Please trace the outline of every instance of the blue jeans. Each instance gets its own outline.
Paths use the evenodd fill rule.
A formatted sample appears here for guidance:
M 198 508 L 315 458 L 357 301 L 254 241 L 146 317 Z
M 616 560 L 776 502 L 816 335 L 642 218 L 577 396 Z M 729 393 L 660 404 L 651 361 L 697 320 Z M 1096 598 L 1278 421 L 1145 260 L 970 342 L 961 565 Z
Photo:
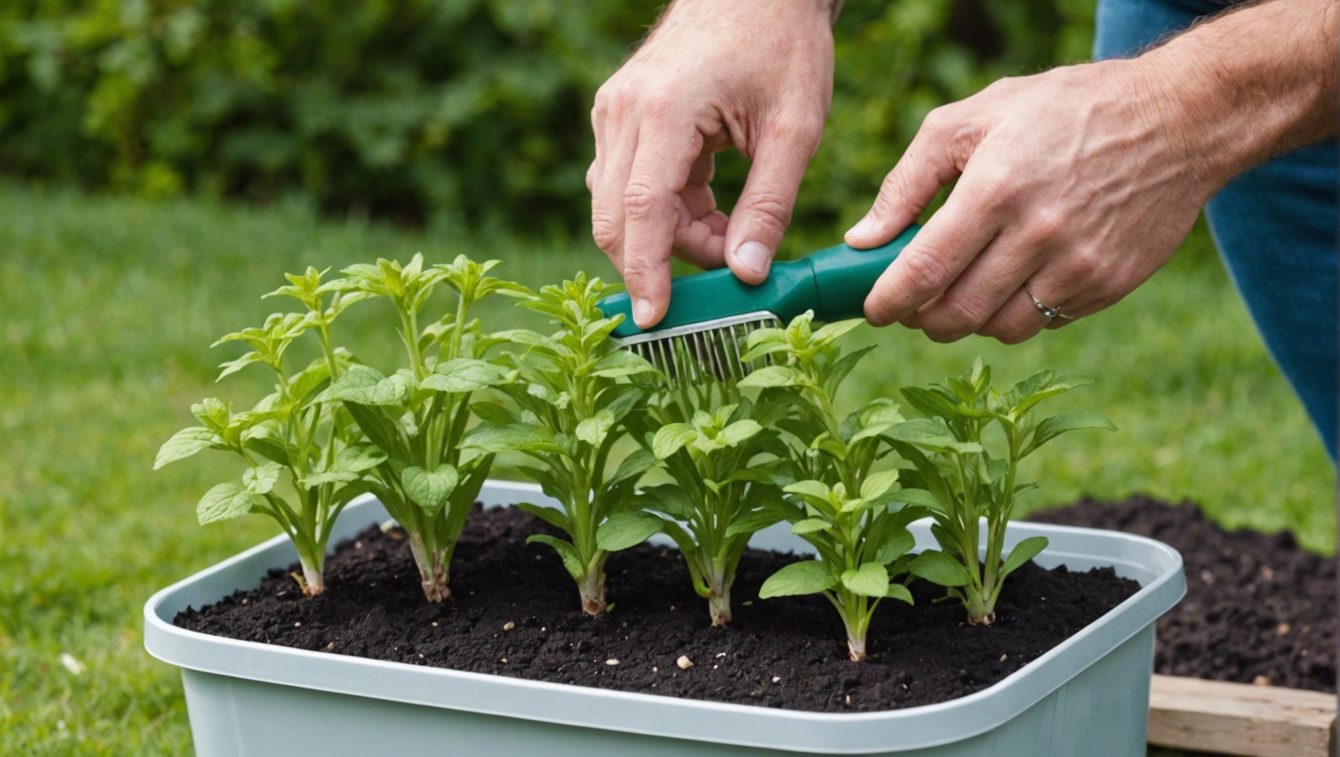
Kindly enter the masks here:
M 1237 177 L 1212 198 L 1205 209 L 1207 220 L 1221 255 L 1270 352 L 1300 398 L 1335 463 L 1337 428 L 1340 424 L 1337 338 L 1340 327 L 1337 293 L 1340 288 L 1340 217 L 1340 151 L 1334 139 L 1285 154 Z M 1219 0 L 1099 0 L 1095 58 L 1132 56 L 1162 38 L 1186 28 L 1199 18 L 1223 11 L 1230 3 Z

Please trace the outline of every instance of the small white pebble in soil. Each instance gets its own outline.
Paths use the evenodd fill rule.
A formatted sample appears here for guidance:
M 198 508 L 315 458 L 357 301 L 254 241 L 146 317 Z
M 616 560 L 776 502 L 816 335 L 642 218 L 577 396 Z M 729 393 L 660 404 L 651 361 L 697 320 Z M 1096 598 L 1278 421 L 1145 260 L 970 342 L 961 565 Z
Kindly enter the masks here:
M 542 631 L 540 632 L 547 632 L 547 627 L 542 626 L 540 630 Z
M 781 682 L 781 677 L 779 676 L 773 676 L 771 680 L 773 684 Z
M 302 624 L 301 623 L 300 621 L 296 621 L 292 624 L 294 628 L 300 628 Z
M 439 623 L 436 621 L 431 621 L 431 626 L 435 628 L 439 627 Z
M 512 631 L 515 627 L 515 623 L 511 621 L 504 622 L 503 629 L 505 631 Z
M 669 611 L 673 612 L 674 611 L 676 610 L 676 606 L 672 604 L 669 607 Z
M 1291 630 L 1291 627 L 1289 623 L 1280 623 L 1276 628 L 1275 632 L 1277 636 L 1284 636 L 1289 634 Z
M 719 669 L 719 665 L 714 664 L 713 667 L 714 670 Z
M 423 660 L 421 659 L 425 659 L 425 655 L 423 653 L 419 653 L 418 655 L 417 653 L 417 658 Z
M 503 657 L 501 658 L 500 659 L 500 663 L 503 664 L 508 664 L 508 659 L 507 657 Z
M 714 656 L 718 659 L 724 658 L 728 655 L 724 652 L 720 652 Z
M 852 699 L 850 695 L 846 695 L 845 698 L 845 704 L 849 706 L 852 704 Z
M 1006 662 L 1008 658 L 1008 654 L 1003 653 L 999 659 L 1000 662 Z
M 682 670 L 686 670 L 694 666 L 695 663 L 686 655 L 681 655 L 676 661 L 676 665 Z
M 743 602 L 742 601 L 742 606 L 748 607 L 753 606 L 754 603 L 753 600 L 748 600 Z
M 1208 570 L 1201 570 L 1200 575 L 1201 581 L 1206 584 L 1213 584 L 1215 580 L 1214 575 Z
M 1271 683 L 1269 678 L 1263 675 L 1258 675 L 1253 679 L 1252 684 L 1259 686 L 1269 686 Z
M 1272 581 L 1274 574 L 1273 569 L 1269 566 L 1262 566 L 1260 573 L 1266 581 Z
M 652 672 L 655 673 L 659 672 L 659 668 L 656 666 L 652 666 Z
M 325 647 L 327 651 L 333 651 L 335 648 L 335 643 L 333 642 L 329 642 Z
M 610 658 L 605 660 L 605 665 L 610 666 L 616 666 L 620 664 L 620 661 L 616 658 Z
M 363 548 L 363 544 L 360 539 L 360 541 L 356 541 L 354 545 L 356 549 L 361 549 Z

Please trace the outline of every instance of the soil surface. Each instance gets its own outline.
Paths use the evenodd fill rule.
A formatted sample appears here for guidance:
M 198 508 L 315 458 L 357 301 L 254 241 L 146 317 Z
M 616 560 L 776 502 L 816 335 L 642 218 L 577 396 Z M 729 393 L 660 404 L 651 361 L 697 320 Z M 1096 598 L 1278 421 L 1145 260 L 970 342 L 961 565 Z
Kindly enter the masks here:
M 934 601 L 944 591 L 921 581 L 911 586 L 916 609 L 892 601 L 881 605 L 869 633 L 869 658 L 861 664 L 848 662 L 841 622 L 832 607 L 819 596 L 757 600 L 761 581 L 794 558 L 774 552 L 752 551 L 744 556 L 734 589 L 734 623 L 730 629 L 710 629 L 706 601 L 695 595 L 678 552 L 646 545 L 612 555 L 607 565 L 611 610 L 597 619 L 580 613 L 576 588 L 549 547 L 523 543 L 542 526 L 519 510 L 473 511 L 453 562 L 453 600 L 437 606 L 425 603 L 403 531 L 372 528 L 340 546 L 327 562 L 327 592 L 305 600 L 287 571 L 273 571 L 257 589 L 235 594 L 201 610 L 187 609 L 174 622 L 183 628 L 240 639 L 422 665 L 621 690 L 814 711 L 874 711 L 940 702 L 970 694 L 997 682 L 1095 620 L 1139 589 L 1107 569 L 1078 573 L 1026 565 L 1007 579 L 993 626 L 968 626 L 960 604 Z M 687 670 L 676 665 L 681 656 L 693 661 Z
M 1303 550 L 1289 533 L 1265 534 L 1249 530 L 1229 531 L 1211 522 L 1190 502 L 1172 505 L 1140 496 L 1107 504 L 1085 499 L 1071 506 L 1033 515 L 1030 520 L 1113 529 L 1149 536 L 1180 550 L 1184 560 L 1188 585 L 1187 597 L 1159 622 L 1155 667 L 1158 673 L 1332 692 L 1336 689 L 1337 560 Z

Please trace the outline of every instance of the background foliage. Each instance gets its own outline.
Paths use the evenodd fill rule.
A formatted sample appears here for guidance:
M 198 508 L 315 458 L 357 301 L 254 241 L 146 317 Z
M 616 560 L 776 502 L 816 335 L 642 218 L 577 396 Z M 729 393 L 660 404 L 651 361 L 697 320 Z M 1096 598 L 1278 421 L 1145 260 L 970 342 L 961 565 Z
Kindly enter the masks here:
M 268 199 L 297 192 L 324 209 L 366 211 L 402 219 L 527 229 L 583 230 L 589 217 L 583 177 L 592 152 L 588 111 L 592 95 L 654 20 L 661 2 L 643 0 L 366 0 L 20 0 L 0 4 L 0 173 L 57 178 L 157 197 L 189 192 Z M 955 0 L 850 0 L 836 28 L 838 70 L 830 126 L 802 197 L 798 221 L 830 224 L 859 215 L 926 111 L 944 101 L 964 97 L 997 77 L 1088 57 L 1092 4 L 1052 0 Z M 740 185 L 746 165 L 727 160 L 721 172 L 725 198 Z

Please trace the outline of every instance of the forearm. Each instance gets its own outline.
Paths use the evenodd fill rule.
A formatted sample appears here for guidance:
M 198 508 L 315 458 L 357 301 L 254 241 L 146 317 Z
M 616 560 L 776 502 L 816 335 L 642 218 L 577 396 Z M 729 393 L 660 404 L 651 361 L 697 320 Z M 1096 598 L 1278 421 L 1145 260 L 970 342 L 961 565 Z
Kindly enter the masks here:
M 1270 0 L 1227 13 L 1197 26 L 1136 59 L 1162 91 L 1171 95 L 1160 107 L 1184 125 L 1185 142 L 1214 190 L 1236 175 L 1275 156 L 1340 133 L 1340 111 L 1337 107 L 1337 41 L 1340 37 L 1340 0 Z

